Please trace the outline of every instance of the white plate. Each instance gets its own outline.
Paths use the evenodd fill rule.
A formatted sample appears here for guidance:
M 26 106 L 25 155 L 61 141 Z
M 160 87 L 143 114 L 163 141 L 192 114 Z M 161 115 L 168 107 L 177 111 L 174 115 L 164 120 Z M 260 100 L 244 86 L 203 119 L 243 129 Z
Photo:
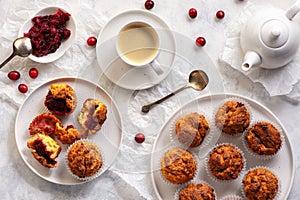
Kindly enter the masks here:
M 81 79 L 68 77 L 64 78 L 59 78 L 45 83 L 32 92 L 26 99 L 20 108 L 17 115 L 15 126 L 15 137 L 18 150 L 22 158 L 31 170 L 43 179 L 54 183 L 66 185 L 73 185 L 83 183 L 85 183 L 72 177 L 67 171 L 65 160 L 64 161 L 68 145 L 62 145 L 62 150 L 59 156 L 56 160 L 58 161 L 58 167 L 51 169 L 46 168 L 39 163 L 33 156 L 30 149 L 27 146 L 27 141 L 30 136 L 28 129 L 30 123 L 36 115 L 47 112 L 47 108 L 43 104 L 46 95 L 48 91 L 49 86 L 54 83 L 65 83 L 70 85 L 75 90 L 77 98 L 77 106 L 73 113 L 69 116 L 61 117 L 62 122 L 64 126 L 71 124 L 75 125 L 78 129 L 81 128 L 77 121 L 77 117 L 81 109 L 83 102 L 88 98 L 93 98 L 102 101 L 107 107 L 107 119 L 100 130 L 96 134 L 87 136 L 88 138 L 94 141 L 101 148 L 105 162 L 101 170 L 101 174 L 110 167 L 117 156 L 122 139 L 122 128 L 120 115 L 115 103 L 105 90 L 91 82 Z
M 167 76 L 172 68 L 176 50 L 174 37 L 168 25 L 158 16 L 150 12 L 141 10 L 129 10 L 121 13 L 111 19 L 103 28 L 98 37 L 98 40 L 96 48 L 97 59 L 100 66 L 105 75 L 113 82 L 123 88 L 134 90 L 145 89 L 151 87 L 160 82 Z M 135 68 L 123 62 L 117 53 L 116 46 L 117 34 L 125 24 L 135 20 L 139 20 L 144 21 L 152 25 L 157 30 L 160 40 L 160 51 L 157 60 L 164 68 L 164 72 L 160 75 L 156 74 L 151 67 L 139 68 Z
M 54 61 L 58 59 L 70 48 L 74 41 L 76 33 L 76 26 L 74 18 L 71 13 L 70 20 L 66 23 L 66 28 L 70 30 L 71 34 L 69 38 L 63 41 L 62 42 L 59 48 L 53 53 L 51 53 L 45 56 L 39 57 L 37 57 L 31 54 L 29 56 L 30 59 L 36 62 L 43 63 L 49 63 Z M 19 32 L 19 37 L 23 37 L 25 32 L 26 33 L 27 33 L 33 25 L 31 21 L 33 17 L 38 16 L 51 15 L 56 13 L 58 9 L 60 9 L 64 12 L 70 13 L 69 12 L 62 8 L 54 6 L 49 6 L 51 7 L 46 7 L 40 10 L 34 15 L 24 23 Z
M 209 115 L 213 120 L 213 113 L 224 99 L 230 97 L 237 97 L 248 102 L 252 109 L 252 119 L 263 119 L 274 122 L 282 128 L 285 139 L 285 142 L 279 154 L 274 158 L 268 161 L 264 161 L 261 159 L 255 158 L 246 152 L 241 141 L 241 137 L 220 136 L 219 131 L 212 133 L 215 135 L 206 149 L 200 150 L 199 159 L 199 173 L 195 180 L 203 180 L 211 184 L 215 188 L 218 199 L 230 194 L 241 194 L 241 183 L 242 177 L 230 183 L 225 183 L 221 184 L 214 181 L 208 176 L 205 170 L 205 157 L 207 153 L 213 146 L 216 143 L 230 142 L 238 146 L 244 153 L 247 161 L 246 170 L 256 166 L 267 166 L 278 175 L 282 185 L 280 199 L 287 199 L 288 196 L 293 183 L 295 168 L 295 163 L 293 149 L 286 130 L 278 119 L 269 109 L 257 102 L 248 98 L 231 94 L 217 94 L 209 96 L 204 96 L 189 102 L 171 116 L 163 126 L 154 144 L 151 160 L 151 171 L 152 181 L 156 194 L 159 199 L 174 199 L 175 192 L 180 186 L 168 184 L 162 180 L 160 169 L 160 161 L 162 156 L 165 151 L 173 147 L 172 143 L 169 136 L 169 130 L 174 129 L 172 121 L 176 116 L 181 115 L 187 110 L 192 110 L 200 112 L 204 112 Z

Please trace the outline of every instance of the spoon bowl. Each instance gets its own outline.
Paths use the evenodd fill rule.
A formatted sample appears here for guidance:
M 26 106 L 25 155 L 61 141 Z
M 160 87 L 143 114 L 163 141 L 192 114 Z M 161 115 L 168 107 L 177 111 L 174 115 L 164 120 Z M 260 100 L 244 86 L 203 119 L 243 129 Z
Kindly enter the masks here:
M 209 81 L 209 79 L 207 75 L 204 71 L 200 70 L 195 70 L 191 72 L 189 76 L 189 82 L 184 86 L 171 93 L 164 97 L 154 102 L 147 105 L 144 105 L 141 110 L 144 113 L 148 113 L 153 106 L 158 104 L 164 101 L 170 97 L 178 93 L 187 88 L 192 88 L 198 91 L 202 91 L 207 85 Z
M 32 47 L 31 43 L 30 38 L 26 37 L 21 37 L 16 39 L 15 39 L 13 43 L 13 51 L 11 55 L 1 64 L 0 65 L 0 69 L 6 64 L 15 56 L 17 55 L 23 57 L 27 57 L 31 54 L 32 50 Z

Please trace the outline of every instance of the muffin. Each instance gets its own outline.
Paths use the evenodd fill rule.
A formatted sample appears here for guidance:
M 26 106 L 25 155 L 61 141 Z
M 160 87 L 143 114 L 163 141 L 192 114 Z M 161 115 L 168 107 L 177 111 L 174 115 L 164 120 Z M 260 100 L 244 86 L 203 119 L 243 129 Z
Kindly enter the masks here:
M 71 144 L 78 140 L 82 138 L 86 138 L 86 130 L 80 131 L 79 131 L 72 125 L 70 125 L 65 128 L 61 126 L 61 125 L 57 123 L 56 126 L 56 130 L 55 135 L 59 141 L 61 141 L 62 144 Z
M 40 114 L 33 119 L 29 126 L 29 131 L 30 135 L 33 135 L 37 133 L 43 133 L 51 136 L 54 135 L 55 135 L 56 129 L 56 124 L 59 124 L 57 125 L 62 126 L 62 124 L 60 120 L 53 115 L 51 114 Z
M 180 148 L 173 148 L 175 149 L 168 150 L 163 156 L 161 160 L 161 172 L 164 178 L 170 182 L 176 184 L 180 184 L 185 183 L 193 179 L 196 173 L 197 169 L 197 164 L 195 159 L 193 155 L 187 151 Z
M 246 142 L 248 147 L 254 152 L 259 155 L 275 155 L 279 150 L 281 148 L 282 142 L 281 136 L 279 130 L 272 125 L 271 123 L 267 122 L 258 122 L 249 128 L 249 129 L 245 134 L 244 138 Z
M 207 134 L 209 133 L 210 127 L 204 115 L 194 112 L 195 113 L 191 113 L 184 116 L 178 120 L 175 126 L 175 130 L 178 140 L 183 144 L 188 147 L 196 147 L 200 145 L 204 140 Z
M 227 101 L 218 109 L 215 115 L 215 122 L 217 127 L 224 133 L 230 135 L 236 135 L 240 133 L 242 133 L 249 127 L 250 123 L 250 113 L 246 107 L 245 104 L 237 101 Z
M 240 150 L 236 147 L 230 144 L 222 144 L 217 146 L 210 152 L 208 160 L 208 168 L 212 175 L 219 180 L 233 180 L 237 178 L 243 169 L 245 164 L 244 160 L 243 155 Z
M 40 133 L 36 133 L 28 139 L 27 143 L 27 147 L 31 149 L 31 153 L 33 154 L 34 158 L 38 160 L 42 165 L 48 168 L 53 168 L 57 167 L 57 161 L 54 159 L 57 158 L 61 151 L 61 147 L 54 139 L 47 135 Z
M 188 185 L 179 193 L 179 200 L 215 200 L 216 198 L 214 190 L 212 187 L 204 183 L 200 183 L 196 184 L 197 183 L 192 183 Z
M 55 115 L 62 116 L 71 114 L 74 110 L 76 108 L 77 100 L 75 92 L 72 87 L 67 84 L 59 83 L 61 84 L 52 84 L 50 85 L 48 93 L 44 101 L 44 104 L 51 113 Z
M 224 197 L 220 200 L 242 200 L 242 197 L 241 197 L 237 195 L 228 195 Z
M 78 116 L 78 121 L 83 128 L 88 130 L 90 134 L 94 134 L 99 130 L 100 130 L 102 126 L 106 120 L 107 108 L 101 101 L 94 99 L 90 99 L 89 97 L 83 104 L 81 111 Z
M 279 182 L 277 176 L 269 170 L 265 168 L 261 167 L 250 170 L 247 174 L 246 174 L 243 180 L 243 189 L 245 197 L 250 200 L 263 200 L 267 199 L 270 200 L 275 199 L 279 192 Z
M 68 150 L 67 157 L 68 167 L 71 173 L 76 177 L 83 179 L 90 178 L 97 174 L 103 164 L 103 159 L 101 153 L 99 149 L 96 145 L 91 142 L 87 140 L 79 140 L 70 146 Z

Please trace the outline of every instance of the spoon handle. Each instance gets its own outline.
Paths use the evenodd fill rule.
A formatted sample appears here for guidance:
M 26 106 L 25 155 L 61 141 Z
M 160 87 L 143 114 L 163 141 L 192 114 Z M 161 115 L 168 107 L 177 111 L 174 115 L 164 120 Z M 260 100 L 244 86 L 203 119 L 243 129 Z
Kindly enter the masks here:
M 13 52 L 2 64 L 1 62 L 0 69 L 12 59 L 16 54 Z
M 144 113 L 148 113 L 149 111 L 154 105 L 159 104 L 172 96 L 176 94 L 189 87 L 189 83 L 188 85 L 186 85 L 169 94 L 165 96 L 160 99 L 158 99 L 158 100 L 147 105 L 144 105 L 141 110 Z

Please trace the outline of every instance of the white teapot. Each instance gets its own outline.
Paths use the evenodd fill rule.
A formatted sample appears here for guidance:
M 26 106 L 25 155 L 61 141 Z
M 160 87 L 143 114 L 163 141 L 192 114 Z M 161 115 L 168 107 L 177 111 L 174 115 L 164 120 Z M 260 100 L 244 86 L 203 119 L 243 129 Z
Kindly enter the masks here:
M 299 46 L 300 38 L 299 29 L 297 23 L 292 21 L 293 17 L 300 11 L 300 2 L 298 1 L 287 11 L 276 8 L 264 8 L 254 13 L 254 15 L 250 17 L 242 29 L 240 35 L 240 42 L 242 50 L 245 54 L 243 63 L 242 64 L 242 70 L 246 71 L 250 70 L 254 66 L 258 66 L 269 69 L 273 69 L 281 67 L 289 63 L 293 58 L 297 52 Z

